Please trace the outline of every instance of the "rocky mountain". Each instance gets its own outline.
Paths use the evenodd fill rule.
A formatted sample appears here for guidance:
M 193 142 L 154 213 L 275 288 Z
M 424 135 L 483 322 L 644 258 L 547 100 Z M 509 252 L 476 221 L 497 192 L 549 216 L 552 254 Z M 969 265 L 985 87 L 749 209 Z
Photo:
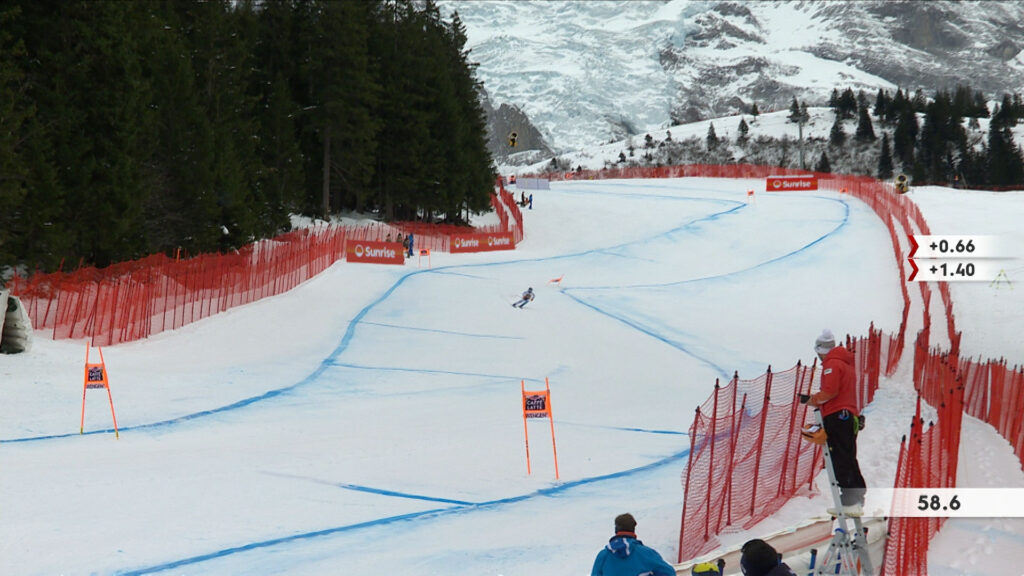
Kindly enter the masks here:
M 672 125 L 747 111 L 754 102 L 763 111 L 787 108 L 793 96 L 812 105 L 824 105 L 834 88 L 864 89 L 873 96 L 879 88 L 934 91 L 966 84 L 996 100 L 1003 92 L 1024 92 L 1024 1 L 901 1 L 897 0 L 809 1 L 590 0 L 586 1 L 439 0 L 445 15 L 456 9 L 467 27 L 472 60 L 479 62 L 478 74 L 499 111 L 504 104 L 523 113 L 526 117 L 505 116 L 509 127 L 528 133 L 531 121 L 546 145 L 558 152 L 616 140 Z M 507 132 L 504 126 L 493 130 L 499 143 Z M 498 146 L 496 156 L 510 156 Z

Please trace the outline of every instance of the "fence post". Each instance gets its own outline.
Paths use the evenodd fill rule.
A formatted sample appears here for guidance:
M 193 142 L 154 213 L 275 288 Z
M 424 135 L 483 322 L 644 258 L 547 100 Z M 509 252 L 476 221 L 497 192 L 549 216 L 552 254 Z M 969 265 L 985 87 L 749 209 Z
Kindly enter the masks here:
M 766 372 L 766 379 L 764 396 L 762 404 L 762 412 L 757 444 L 757 450 L 755 460 L 753 485 L 753 489 L 751 498 L 750 515 L 753 516 L 757 498 L 757 492 L 759 480 L 759 472 L 764 440 L 764 433 L 769 405 L 772 377 L 771 366 L 769 365 Z
M 683 559 L 684 533 L 685 535 L 687 506 L 689 499 L 690 477 L 694 460 L 696 431 L 701 415 L 699 406 L 696 408 L 694 420 L 689 430 L 690 446 L 684 488 L 684 500 L 681 518 L 681 522 L 678 552 L 678 563 L 682 563 Z

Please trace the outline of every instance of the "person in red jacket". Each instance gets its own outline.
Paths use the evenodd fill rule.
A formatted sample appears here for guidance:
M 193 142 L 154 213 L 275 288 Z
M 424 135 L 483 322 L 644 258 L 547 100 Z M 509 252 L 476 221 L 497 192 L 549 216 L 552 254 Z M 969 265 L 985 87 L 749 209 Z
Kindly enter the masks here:
M 822 370 L 820 391 L 806 398 L 807 404 L 820 409 L 837 482 L 840 488 L 841 503 L 847 516 L 862 516 L 866 485 L 858 465 L 856 439 L 860 424 L 853 353 L 842 346 L 836 346 L 832 332 L 826 328 L 815 342 L 815 350 L 822 362 Z M 828 513 L 837 514 L 836 510 L 830 509 Z

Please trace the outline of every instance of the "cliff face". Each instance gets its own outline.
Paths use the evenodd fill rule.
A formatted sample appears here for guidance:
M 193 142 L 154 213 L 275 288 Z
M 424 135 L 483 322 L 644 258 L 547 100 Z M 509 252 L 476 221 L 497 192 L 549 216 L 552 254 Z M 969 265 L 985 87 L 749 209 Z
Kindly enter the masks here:
M 488 97 L 484 96 L 482 104 L 487 117 L 488 129 L 488 148 L 498 163 L 511 163 L 519 156 L 521 164 L 536 161 L 533 157 L 551 156 L 552 152 L 540 132 L 530 121 L 526 114 L 516 106 L 502 102 L 496 109 Z M 513 132 L 517 133 L 517 145 L 513 147 L 509 145 L 509 135 Z
M 467 28 L 472 59 L 479 62 L 478 74 L 496 104 L 494 136 L 504 139 L 514 123 L 536 126 L 519 130 L 521 151 L 538 139 L 557 152 L 640 134 L 674 124 L 746 111 L 753 102 L 763 111 L 787 108 L 794 96 L 813 105 L 825 103 L 834 88 L 863 89 L 873 97 L 879 88 L 933 91 L 962 83 L 997 100 L 1003 92 L 1024 92 L 1024 2 L 975 1 L 971 2 L 872 0 L 855 1 L 711 2 L 693 0 L 560 2 L 556 1 L 440 0 L 441 9 L 447 13 L 457 9 Z

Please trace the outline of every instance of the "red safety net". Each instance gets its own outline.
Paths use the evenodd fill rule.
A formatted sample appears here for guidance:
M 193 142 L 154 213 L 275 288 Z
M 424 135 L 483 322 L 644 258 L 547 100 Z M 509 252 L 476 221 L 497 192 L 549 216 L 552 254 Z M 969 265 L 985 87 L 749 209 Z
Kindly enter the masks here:
M 928 329 L 919 332 L 916 347 L 924 353 L 914 353 L 920 364 L 915 361 L 915 385 L 919 393 L 916 412 L 913 418 L 909 437 L 903 437 L 898 460 L 894 488 L 951 488 L 956 486 L 961 427 L 964 410 L 964 389 L 955 356 L 936 349 L 928 350 Z M 943 525 L 945 518 L 924 518 L 890 517 L 888 533 L 881 572 L 882 576 L 897 576 L 906 574 L 927 575 L 927 556 L 931 539 Z M 926 427 L 921 416 L 921 400 L 937 407 L 937 419 Z
M 729 527 L 747 528 L 776 512 L 794 495 L 816 491 L 813 481 L 823 464 L 821 447 L 801 441 L 800 428 L 813 420 L 808 407 L 798 402 L 798 395 L 810 393 L 817 377 L 816 363 L 810 367 L 798 365 L 786 372 L 765 374 L 753 380 L 739 380 L 736 376 L 725 386 L 716 385 L 713 395 L 698 409 L 690 430 L 691 448 L 687 468 L 683 476 L 684 498 L 679 547 L 679 562 L 711 551 L 718 546 L 717 535 Z M 871 401 L 878 387 L 883 337 L 872 325 L 865 338 L 847 338 L 846 347 L 854 353 L 858 403 L 861 407 Z
M 157 255 L 100 269 L 89 267 L 67 273 L 35 274 L 26 279 L 16 276 L 10 282 L 11 291 L 21 299 L 35 329 L 51 329 L 53 339 L 89 338 L 94 346 L 106 346 L 140 339 L 163 331 L 177 328 L 236 306 L 288 291 L 344 258 L 346 242 L 397 240 L 399 235 L 414 234 L 414 249 L 449 252 L 450 235 L 467 232 L 513 232 L 516 242 L 523 240 L 523 217 L 511 196 L 499 183 L 499 191 L 491 197 L 501 223 L 475 229 L 462 226 L 416 222 L 372 223 L 354 226 L 319 226 L 294 231 L 246 246 L 228 254 L 205 254 L 182 260 Z

